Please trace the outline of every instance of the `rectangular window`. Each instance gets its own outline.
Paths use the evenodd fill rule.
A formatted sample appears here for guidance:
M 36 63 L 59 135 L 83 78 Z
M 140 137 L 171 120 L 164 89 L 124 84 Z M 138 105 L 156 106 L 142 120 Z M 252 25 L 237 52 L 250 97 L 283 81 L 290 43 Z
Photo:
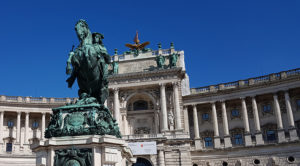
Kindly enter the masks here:
M 275 132 L 274 130 L 268 130 L 266 133 L 267 137 L 267 141 L 276 141 L 276 137 Z
M 296 99 L 297 111 L 300 111 L 300 99 L 298 99 L 297 101 Z
M 205 120 L 209 120 L 209 114 L 208 113 L 204 113 L 203 115 L 202 113 L 202 119 Z
M 270 104 L 266 104 L 264 105 L 263 106 L 263 112 L 267 113 L 271 112 L 271 105 Z
M 237 145 L 243 145 L 243 139 L 241 134 L 235 134 L 234 137 L 234 143 Z
M 6 143 L 6 152 L 12 152 L 12 143 Z
M 212 139 L 211 137 L 205 137 L 204 139 L 205 143 L 205 147 L 212 147 L 213 146 Z
M 233 109 L 231 112 L 232 116 L 235 117 L 239 117 L 239 110 L 237 109 Z

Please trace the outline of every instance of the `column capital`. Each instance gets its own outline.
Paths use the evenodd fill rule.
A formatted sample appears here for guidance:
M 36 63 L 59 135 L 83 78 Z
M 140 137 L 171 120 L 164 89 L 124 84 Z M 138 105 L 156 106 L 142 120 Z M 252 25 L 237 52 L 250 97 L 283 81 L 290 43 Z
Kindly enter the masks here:
M 29 112 L 25 112 L 24 111 L 25 115 L 29 115 L 31 113 Z
M 173 81 L 172 84 L 174 86 L 179 86 L 179 81 Z
M 159 83 L 160 88 L 161 87 L 165 87 L 166 83 Z
M 221 103 L 225 103 L 227 101 L 223 99 L 218 101 Z
M 209 103 L 213 105 L 217 104 L 216 103 L 216 101 L 210 101 Z
M 273 94 L 273 98 L 276 98 L 277 100 L 278 96 L 277 92 L 276 92 L 274 93 Z
M 241 100 L 245 100 L 246 97 L 245 96 L 241 96 L 240 98 Z
M 46 112 L 41 112 L 42 115 L 46 115 Z
M 119 88 L 113 88 L 114 93 L 115 93 L 119 92 Z
M 18 111 L 17 114 L 20 115 L 21 115 L 22 112 Z
M 285 96 L 286 94 L 289 95 L 289 90 L 287 89 L 285 90 L 284 91 Z

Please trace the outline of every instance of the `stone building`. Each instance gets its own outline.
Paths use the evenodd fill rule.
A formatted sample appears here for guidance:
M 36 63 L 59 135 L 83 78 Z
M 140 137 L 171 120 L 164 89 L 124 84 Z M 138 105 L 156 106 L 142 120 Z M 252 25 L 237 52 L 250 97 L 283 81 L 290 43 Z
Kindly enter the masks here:
M 112 60 L 118 64 L 118 71 L 109 77 L 109 84 L 110 94 L 106 104 L 112 112 L 118 123 L 124 139 L 132 145 L 133 151 L 143 150 L 143 147 L 149 144 L 149 149 L 140 153 L 134 152 L 137 161 L 140 165 L 151 166 L 228 166 L 262 165 L 267 166 L 300 165 L 300 145 L 299 141 L 300 123 L 300 69 L 295 69 L 278 73 L 226 83 L 197 88 L 189 89 L 189 78 L 186 72 L 183 51 L 176 51 L 172 45 L 170 49 L 146 50 L 141 52 L 137 55 L 128 51 L 121 55 L 113 55 Z M 0 166 L 15 165 L 30 166 L 35 165 L 35 154 L 30 150 L 30 145 L 41 140 L 45 139 L 43 134 L 51 116 L 51 109 L 72 102 L 76 102 L 76 98 L 53 98 L 9 96 L 1 95 L 0 100 Z M 169 66 L 169 55 L 174 53 L 179 54 L 176 67 Z M 164 56 L 166 61 L 161 68 L 157 67 L 156 59 L 158 55 Z

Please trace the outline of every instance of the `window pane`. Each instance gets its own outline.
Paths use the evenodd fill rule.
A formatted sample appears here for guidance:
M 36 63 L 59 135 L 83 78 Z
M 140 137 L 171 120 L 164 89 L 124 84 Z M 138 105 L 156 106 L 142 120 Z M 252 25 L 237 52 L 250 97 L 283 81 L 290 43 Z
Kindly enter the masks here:
M 300 111 L 300 99 L 296 101 L 297 106 L 297 110 Z
M 210 137 L 206 137 L 204 138 L 205 142 L 205 147 L 211 147 L 213 145 L 212 142 L 212 138 Z
M 236 146 L 237 145 L 242 145 L 243 143 L 242 135 L 241 134 L 238 134 L 234 135 L 234 137 Z
M 147 101 L 141 100 L 139 100 L 133 103 L 133 110 L 147 110 L 148 109 L 148 105 Z
M 209 114 L 208 113 L 204 113 L 203 115 L 202 113 L 202 119 L 204 120 L 208 120 L 209 118 Z
M 239 115 L 239 110 L 235 109 L 231 111 L 232 116 L 234 117 L 238 117 Z
M 275 131 L 271 130 L 268 130 L 267 133 L 267 140 L 270 141 L 275 141 L 276 140 Z
M 8 121 L 8 127 L 13 127 L 14 125 L 13 121 Z
M 12 143 L 6 143 L 6 152 L 11 152 L 12 150 Z
M 270 112 L 271 110 L 271 105 L 269 104 L 265 104 L 267 105 L 263 105 L 263 111 L 266 112 Z

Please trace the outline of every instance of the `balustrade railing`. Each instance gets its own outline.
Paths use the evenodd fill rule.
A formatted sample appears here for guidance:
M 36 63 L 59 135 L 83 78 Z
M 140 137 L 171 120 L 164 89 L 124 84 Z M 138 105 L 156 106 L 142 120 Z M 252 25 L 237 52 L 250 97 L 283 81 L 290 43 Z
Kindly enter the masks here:
M 244 80 L 237 81 L 226 83 L 215 85 L 208 86 L 202 87 L 192 88 L 191 90 L 191 94 L 195 94 L 206 93 L 215 92 L 221 90 L 232 89 L 246 86 L 250 86 L 259 84 L 267 82 L 280 80 L 284 79 L 298 75 L 300 75 L 300 68 L 296 68 L 298 69 L 287 70 L 289 71 L 284 71 L 267 75 L 251 78 Z
M 30 97 L 12 96 L 8 96 L 0 95 L 0 102 L 15 102 L 36 103 L 73 103 L 78 99 L 76 98 L 55 98 L 37 97 Z

